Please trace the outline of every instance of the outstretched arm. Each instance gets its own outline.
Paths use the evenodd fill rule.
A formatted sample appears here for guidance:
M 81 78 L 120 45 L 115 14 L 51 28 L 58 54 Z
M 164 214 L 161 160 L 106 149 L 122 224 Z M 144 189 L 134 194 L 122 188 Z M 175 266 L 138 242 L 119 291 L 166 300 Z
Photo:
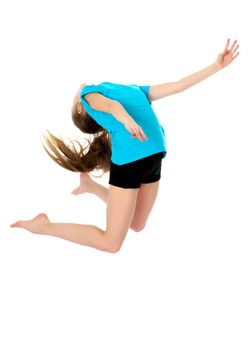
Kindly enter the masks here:
M 149 93 L 149 98 L 151 101 L 155 100 L 177 93 L 181 92 L 207 78 L 213 74 L 224 68 L 228 65 L 238 56 L 239 52 L 234 56 L 233 56 L 236 52 L 239 46 L 235 47 L 237 40 L 235 40 L 231 48 L 228 50 L 230 38 L 229 40 L 228 38 L 224 51 L 219 54 L 217 60 L 212 64 L 205 68 L 185 77 L 179 81 L 166 83 L 158 85 L 150 86 Z

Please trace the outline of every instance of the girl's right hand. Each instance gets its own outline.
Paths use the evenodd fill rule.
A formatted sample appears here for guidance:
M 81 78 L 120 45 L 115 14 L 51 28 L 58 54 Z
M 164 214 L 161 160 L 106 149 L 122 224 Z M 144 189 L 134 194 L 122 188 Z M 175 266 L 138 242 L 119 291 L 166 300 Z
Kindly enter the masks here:
M 133 138 L 137 136 L 142 143 L 144 140 L 148 140 L 147 136 L 144 133 L 141 127 L 135 122 L 133 118 L 129 117 L 130 118 L 127 118 L 124 124 L 125 128 L 131 133 Z

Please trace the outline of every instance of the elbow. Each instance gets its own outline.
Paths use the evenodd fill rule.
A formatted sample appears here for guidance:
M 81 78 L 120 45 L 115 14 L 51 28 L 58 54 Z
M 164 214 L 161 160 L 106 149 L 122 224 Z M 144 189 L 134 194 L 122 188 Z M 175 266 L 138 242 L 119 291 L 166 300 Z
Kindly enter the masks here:
M 176 84 L 176 93 L 179 93 L 185 90 L 184 86 L 181 80 L 179 81 L 177 81 Z

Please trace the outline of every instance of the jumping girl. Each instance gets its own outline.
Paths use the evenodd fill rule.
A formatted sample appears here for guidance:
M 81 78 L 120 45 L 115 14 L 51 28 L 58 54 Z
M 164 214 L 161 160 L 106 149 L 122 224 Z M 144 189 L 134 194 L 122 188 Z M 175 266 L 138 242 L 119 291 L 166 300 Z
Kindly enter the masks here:
M 72 108 L 72 115 L 73 123 L 84 133 L 93 135 L 93 139 L 87 150 L 78 142 L 78 148 L 73 142 L 69 145 L 49 132 L 44 137 L 45 143 L 44 148 L 51 158 L 62 167 L 75 172 L 80 172 L 80 184 L 72 193 L 76 195 L 86 192 L 91 192 L 107 203 L 106 216 L 107 220 L 105 230 L 93 225 L 66 223 L 52 223 L 44 212 L 29 220 L 18 221 L 10 226 L 22 228 L 34 233 L 50 235 L 107 252 L 114 253 L 119 251 L 130 228 L 135 231 L 142 231 L 145 226 L 156 199 L 160 181 L 162 159 L 166 157 L 165 133 L 157 118 L 151 105 L 152 101 L 183 91 L 227 66 L 238 56 L 236 42 L 229 48 L 230 39 L 228 39 L 224 50 L 213 64 L 178 81 L 151 86 L 127 85 L 104 82 L 97 85 L 82 84 L 74 97 Z M 104 173 L 109 171 L 109 188 L 104 187 L 93 180 L 87 173 L 101 169 Z

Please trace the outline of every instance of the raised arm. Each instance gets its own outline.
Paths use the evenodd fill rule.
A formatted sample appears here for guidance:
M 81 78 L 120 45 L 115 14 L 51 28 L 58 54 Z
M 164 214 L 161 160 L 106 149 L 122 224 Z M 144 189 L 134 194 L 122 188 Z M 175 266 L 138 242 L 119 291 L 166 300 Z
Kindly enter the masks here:
M 180 82 L 176 81 L 178 82 L 169 82 L 150 86 L 149 91 L 149 100 L 152 101 L 171 95 L 181 92 L 181 86 Z
M 229 45 L 230 39 L 228 39 L 225 47 L 224 51 L 219 54 L 217 60 L 212 64 L 202 69 L 175 82 L 164 83 L 164 84 L 150 86 L 149 93 L 149 98 L 151 101 L 155 100 L 177 93 L 181 92 L 205 79 L 224 68 L 228 65 L 238 56 L 239 52 L 236 54 L 239 44 L 235 47 L 237 40 L 235 40 L 233 44 L 229 50 Z
M 203 69 L 185 77 L 179 81 L 166 83 L 158 85 L 151 86 L 149 90 L 149 98 L 151 101 L 159 99 L 173 94 L 178 93 L 183 91 L 204 79 L 217 72 L 221 69 L 215 63 Z

